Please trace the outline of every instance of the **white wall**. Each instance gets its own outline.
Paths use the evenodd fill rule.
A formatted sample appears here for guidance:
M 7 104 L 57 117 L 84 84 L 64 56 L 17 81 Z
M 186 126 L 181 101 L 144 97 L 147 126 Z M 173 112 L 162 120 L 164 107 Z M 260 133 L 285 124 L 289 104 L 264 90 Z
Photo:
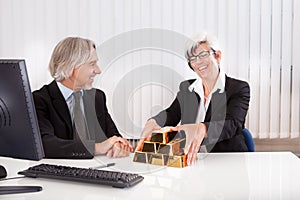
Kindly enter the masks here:
M 300 19 L 299 12 L 295 9 L 300 7 L 298 0 L 143 0 L 0 0 L 0 58 L 25 58 L 31 83 L 32 90 L 38 89 L 44 84 L 49 83 L 52 79 L 49 74 L 47 67 L 50 56 L 55 44 L 66 36 L 78 36 L 90 38 L 95 41 L 98 46 L 101 67 L 103 72 L 94 85 L 104 90 L 107 95 L 109 109 L 120 130 L 129 137 L 138 137 L 141 129 L 146 119 L 159 110 L 169 105 L 176 94 L 179 82 L 184 79 L 194 77 L 193 72 L 188 68 L 183 56 L 184 44 L 183 40 L 198 32 L 205 30 L 214 34 L 219 38 L 223 53 L 222 68 L 228 75 L 248 81 L 251 87 L 251 103 L 246 125 L 255 137 L 265 138 L 288 137 L 299 137 L 299 126 L 300 60 L 298 55 L 300 40 Z

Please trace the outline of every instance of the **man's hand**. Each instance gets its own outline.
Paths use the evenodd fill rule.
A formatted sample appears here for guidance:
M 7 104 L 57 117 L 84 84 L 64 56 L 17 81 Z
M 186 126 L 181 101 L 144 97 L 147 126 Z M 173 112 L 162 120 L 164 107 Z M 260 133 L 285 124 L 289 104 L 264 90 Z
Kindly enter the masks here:
M 151 134 L 154 130 L 158 130 L 162 128 L 156 123 L 157 122 L 153 119 L 149 119 L 145 125 L 144 129 L 143 129 L 141 134 L 141 138 L 138 143 L 136 148 L 135 151 L 140 151 L 143 145 L 143 143 L 145 140 L 148 141 L 150 140 Z
M 133 149 L 130 143 L 125 139 L 121 137 L 113 136 L 100 143 L 96 143 L 95 146 L 95 155 L 102 154 L 107 154 L 108 156 L 115 157 L 124 157 L 125 155 L 128 156 L 130 152 L 132 152 Z M 129 153 L 122 152 L 125 151 Z
M 117 158 L 121 157 L 125 157 L 129 156 L 129 155 L 132 150 L 132 148 L 130 149 L 131 148 L 127 145 L 125 145 L 120 142 L 116 142 L 112 147 L 113 148 L 109 149 L 106 155 L 109 157 Z

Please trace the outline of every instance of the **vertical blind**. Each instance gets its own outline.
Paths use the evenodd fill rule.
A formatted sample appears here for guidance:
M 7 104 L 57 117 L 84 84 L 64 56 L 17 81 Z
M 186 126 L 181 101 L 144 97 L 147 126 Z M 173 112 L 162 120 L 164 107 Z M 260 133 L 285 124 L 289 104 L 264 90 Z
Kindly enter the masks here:
M 195 77 L 194 73 L 189 69 L 183 57 L 183 44 L 181 50 L 176 45 L 196 33 L 206 31 L 214 34 L 218 37 L 223 55 L 220 67 L 230 76 L 248 81 L 251 88 L 251 100 L 246 125 L 255 138 L 299 138 L 300 104 L 299 100 L 300 86 L 300 56 L 298 56 L 300 40 L 300 28 L 299 1 L 295 0 L 149 0 L 142 1 L 136 0 L 112 0 L 108 1 L 88 0 L 0 0 L 0 58 L 25 58 L 33 91 L 51 81 L 47 67 L 52 50 L 57 42 L 67 36 L 79 36 L 93 39 L 98 45 L 98 51 L 102 73 L 94 85 L 106 91 L 108 108 L 118 127 L 127 137 L 138 137 L 145 122 L 149 117 L 170 104 L 175 96 L 180 82 L 185 79 Z M 107 60 L 104 55 L 112 59 Z

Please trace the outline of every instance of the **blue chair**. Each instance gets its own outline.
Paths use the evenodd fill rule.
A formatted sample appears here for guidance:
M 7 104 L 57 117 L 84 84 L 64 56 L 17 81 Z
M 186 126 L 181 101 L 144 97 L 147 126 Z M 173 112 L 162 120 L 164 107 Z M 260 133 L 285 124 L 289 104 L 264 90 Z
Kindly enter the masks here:
M 243 136 L 244 136 L 247 147 L 249 152 L 254 152 L 255 150 L 255 146 L 253 138 L 251 134 L 248 129 L 244 128 L 242 132 Z

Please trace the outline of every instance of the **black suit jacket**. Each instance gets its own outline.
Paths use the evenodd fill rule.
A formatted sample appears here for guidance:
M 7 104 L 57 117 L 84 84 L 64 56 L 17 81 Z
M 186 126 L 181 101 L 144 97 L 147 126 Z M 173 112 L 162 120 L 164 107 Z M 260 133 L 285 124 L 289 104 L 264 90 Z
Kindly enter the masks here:
M 243 81 L 231 78 L 226 76 L 225 91 L 221 94 L 219 90 L 213 93 L 205 118 L 204 122 L 208 130 L 208 137 L 203 140 L 202 144 L 205 145 L 209 152 L 225 152 L 248 151 L 242 132 L 244 127 L 245 119 L 248 109 L 250 97 L 250 89 L 248 83 Z M 195 123 L 197 116 L 199 105 L 201 100 L 198 94 L 193 91 L 192 92 L 187 88 L 196 80 L 194 79 L 185 81 L 180 84 L 180 89 L 175 99 L 170 106 L 170 107 L 153 117 L 160 126 L 176 126 L 181 120 L 181 124 L 186 124 Z
M 75 137 L 73 130 L 71 118 L 69 110 L 65 100 L 55 80 L 48 85 L 43 86 L 41 89 L 33 92 L 33 96 L 37 114 L 41 135 L 45 153 L 45 157 L 52 158 L 93 158 L 94 146 L 95 142 L 101 142 L 114 135 L 121 136 L 109 114 L 106 105 L 106 98 L 104 92 L 98 89 L 85 90 L 83 96 L 85 115 L 89 131 L 88 140 L 82 142 Z

